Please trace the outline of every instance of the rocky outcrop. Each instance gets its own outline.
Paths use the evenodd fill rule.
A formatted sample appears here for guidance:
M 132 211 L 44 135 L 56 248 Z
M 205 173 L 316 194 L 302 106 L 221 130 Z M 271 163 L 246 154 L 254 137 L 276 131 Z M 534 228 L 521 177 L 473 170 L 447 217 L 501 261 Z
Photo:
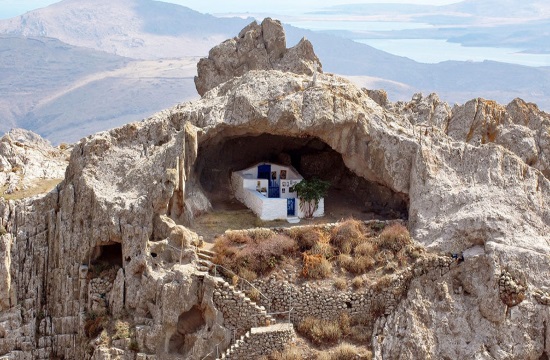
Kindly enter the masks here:
M 53 147 L 49 142 L 38 135 L 23 129 L 13 129 L 0 139 L 0 189 L 3 189 L 1 194 L 12 194 L 18 191 L 40 187 L 40 183 L 47 180 L 62 179 L 68 164 L 68 158 L 70 151 L 69 146 L 65 145 L 61 147 Z M 51 187 L 43 190 L 49 191 Z
M 0 356 L 22 359 L 134 357 L 144 359 L 180 357 L 203 358 L 219 344 L 229 345 L 230 333 L 221 310 L 214 303 L 215 280 L 197 272 L 194 245 L 199 237 L 183 225 L 210 206 L 203 187 L 201 156 L 208 151 L 233 162 L 233 155 L 220 151 L 224 144 L 263 135 L 317 139 L 339 153 L 347 168 L 358 176 L 408 200 L 409 227 L 415 239 L 435 252 L 464 253 L 465 262 L 443 275 L 424 274 L 414 278 L 393 313 L 380 319 L 372 339 L 375 358 L 455 358 L 538 359 L 550 355 L 547 305 L 550 210 L 550 181 L 545 176 L 547 115 L 518 100 L 505 107 L 478 99 L 452 110 L 434 96 L 416 96 L 411 103 L 385 104 L 380 95 L 376 101 L 345 79 L 331 74 L 283 71 L 281 67 L 246 71 L 236 59 L 213 56 L 198 66 L 219 70 L 219 85 L 211 79 L 198 86 L 204 96 L 198 101 L 182 104 L 142 121 L 83 139 L 73 150 L 64 181 L 46 196 L 18 201 L 0 201 L 0 224 L 7 230 L 0 233 Z M 104 323 L 105 336 L 88 337 L 101 323 L 88 305 L 103 294 L 107 302 L 96 301 L 111 316 L 128 320 L 134 345 L 110 341 L 110 327 Z M 260 43 L 260 54 L 279 54 L 281 39 L 268 36 L 276 23 L 266 20 L 265 24 L 248 26 L 239 38 L 222 44 L 234 50 L 239 45 Z M 533 135 L 537 156 L 516 143 L 523 133 Z M 256 64 L 257 55 L 236 51 L 247 59 L 241 64 Z M 189 316 L 200 320 L 191 330 L 181 324 Z M 114 276 L 102 276 L 104 268 L 119 268 Z M 245 141 L 238 156 L 250 156 Z M 200 73 L 198 82 L 210 77 Z
M 195 78 L 195 82 L 198 93 L 202 95 L 216 86 L 229 80 L 234 77 L 240 76 L 251 70 L 276 70 L 301 74 L 313 75 L 317 71 L 321 72 L 321 64 L 314 52 L 312 44 L 304 38 L 295 46 L 289 49 L 286 48 L 286 38 L 281 22 L 267 18 L 259 25 L 254 21 L 242 30 L 237 37 L 227 40 L 211 49 L 207 58 L 202 58 L 197 65 L 198 74 Z

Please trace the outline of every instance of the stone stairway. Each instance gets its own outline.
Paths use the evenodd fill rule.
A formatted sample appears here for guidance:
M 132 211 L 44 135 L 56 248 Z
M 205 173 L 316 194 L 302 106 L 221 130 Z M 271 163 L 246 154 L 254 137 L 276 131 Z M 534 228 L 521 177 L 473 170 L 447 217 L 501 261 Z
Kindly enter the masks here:
M 228 349 L 218 360 L 224 359 L 225 360 L 235 359 L 244 360 L 249 360 L 257 359 L 263 355 L 268 355 L 275 351 L 283 351 L 287 344 L 295 340 L 295 333 L 292 323 L 284 323 L 260 327 L 252 328 L 247 332 Z
M 215 255 L 213 251 L 205 249 L 199 248 L 196 251 L 199 260 L 197 264 L 197 269 L 202 272 L 209 272 L 214 266 L 213 262 L 212 260 Z
M 223 354 L 222 359 L 256 359 L 259 355 L 247 356 L 242 354 L 252 339 L 254 344 L 267 342 L 277 344 L 274 349 L 271 345 L 265 347 L 262 345 L 253 351 L 245 351 L 254 354 L 268 354 L 280 347 L 282 349 L 290 340 L 285 339 L 294 337 L 294 331 L 291 324 L 277 324 L 272 316 L 267 314 L 266 309 L 248 298 L 245 293 L 237 289 L 218 275 L 209 277 L 215 284 L 215 290 L 213 294 L 213 300 L 217 308 L 223 313 L 225 326 L 237 335 L 243 335 Z M 202 273 L 201 277 L 211 274 L 215 266 L 212 260 L 215 255 L 213 251 L 200 248 L 196 249 L 198 258 L 197 269 Z M 290 325 L 292 336 L 287 328 Z

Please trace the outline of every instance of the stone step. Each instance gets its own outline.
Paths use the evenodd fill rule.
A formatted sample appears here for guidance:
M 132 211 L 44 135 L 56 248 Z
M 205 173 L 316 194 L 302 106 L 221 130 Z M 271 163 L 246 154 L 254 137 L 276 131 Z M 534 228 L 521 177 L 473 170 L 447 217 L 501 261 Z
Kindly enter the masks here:
M 204 249 L 198 249 L 198 253 L 201 254 L 207 255 L 208 256 L 213 257 L 217 254 L 213 251 Z
M 213 255 L 206 254 L 199 252 L 197 254 L 199 259 L 206 260 L 211 260 L 213 259 Z
M 287 217 L 287 222 L 290 223 L 295 224 L 300 222 L 300 218 L 296 217 Z

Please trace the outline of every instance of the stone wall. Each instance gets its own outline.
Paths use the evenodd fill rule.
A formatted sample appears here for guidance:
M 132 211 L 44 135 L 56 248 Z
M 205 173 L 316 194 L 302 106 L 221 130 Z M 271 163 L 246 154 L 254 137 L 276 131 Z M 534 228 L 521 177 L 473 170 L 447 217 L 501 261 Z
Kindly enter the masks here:
M 292 324 L 288 323 L 284 323 L 257 328 L 253 328 L 239 339 L 221 358 L 228 360 L 232 359 L 239 360 L 255 360 L 264 355 L 268 355 L 275 351 L 281 351 L 291 342 L 295 339 L 295 333 Z
M 237 290 L 228 283 L 218 278 L 216 284 L 216 288 L 213 294 L 213 301 L 216 307 L 222 312 L 224 320 L 224 326 L 234 332 L 238 337 L 253 327 L 269 325 L 275 322 L 273 318 L 267 314 L 264 308 L 251 301 L 244 293 Z
M 395 309 L 401 298 L 407 291 L 410 280 L 415 277 L 431 272 L 438 274 L 443 274 L 449 271 L 451 267 L 456 266 L 457 262 L 448 257 L 434 257 L 420 259 L 412 266 L 396 274 L 384 276 L 370 286 L 361 289 L 344 291 L 335 290 L 331 285 L 323 286 L 315 286 L 306 280 L 300 284 L 291 283 L 286 280 L 281 281 L 274 276 L 264 280 L 260 279 L 252 283 L 268 300 L 260 297 L 258 303 L 268 309 L 269 313 L 279 313 L 286 318 L 291 308 L 291 321 L 296 324 L 306 317 L 311 316 L 324 319 L 335 319 L 342 313 L 347 313 L 351 316 L 365 316 L 371 320 L 375 320 L 379 316 L 383 314 L 389 314 Z M 348 288 L 353 287 L 348 283 Z

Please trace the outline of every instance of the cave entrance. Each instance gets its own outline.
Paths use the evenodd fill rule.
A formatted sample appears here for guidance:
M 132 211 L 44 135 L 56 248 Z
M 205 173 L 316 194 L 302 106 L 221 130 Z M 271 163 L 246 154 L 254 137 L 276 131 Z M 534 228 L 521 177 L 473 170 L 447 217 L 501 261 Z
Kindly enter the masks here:
M 114 242 L 110 242 L 103 245 L 99 245 L 95 246 L 92 252 L 90 259 L 90 265 L 101 265 L 101 267 L 123 267 L 123 260 L 122 247 L 121 243 Z
M 197 336 L 196 332 L 200 330 L 205 324 L 205 322 L 203 314 L 199 307 L 195 305 L 188 311 L 183 313 L 179 316 L 175 332 L 170 336 L 168 347 L 168 352 L 172 354 L 177 354 L 186 355 L 192 349 L 195 342 L 196 342 Z
M 408 199 L 406 195 L 394 192 L 389 188 L 358 176 L 346 167 L 341 155 L 320 139 L 313 137 L 297 137 L 263 134 L 258 136 L 243 136 L 230 138 L 218 137 L 204 142 L 199 147 L 195 170 L 197 176 L 203 189 L 212 203 L 214 210 L 243 209 L 244 205 L 237 203 L 234 199 L 230 181 L 232 172 L 244 169 L 261 162 L 270 162 L 294 167 L 305 179 L 316 177 L 331 182 L 331 187 L 325 199 L 325 217 L 329 222 L 352 216 L 363 220 L 376 219 L 408 218 Z

